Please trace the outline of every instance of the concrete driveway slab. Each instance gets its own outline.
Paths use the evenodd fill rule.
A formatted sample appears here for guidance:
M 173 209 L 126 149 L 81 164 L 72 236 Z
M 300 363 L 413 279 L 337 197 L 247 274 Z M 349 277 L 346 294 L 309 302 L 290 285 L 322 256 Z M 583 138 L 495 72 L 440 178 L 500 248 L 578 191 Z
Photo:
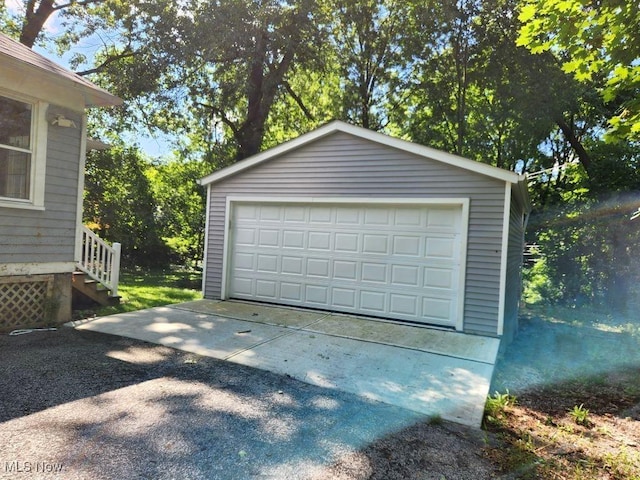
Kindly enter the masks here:
M 311 384 L 353 393 L 366 398 L 405 408 L 428 415 L 438 415 L 445 419 L 466 425 L 480 426 L 493 365 L 393 346 L 303 331 L 299 331 L 289 335 L 280 337 L 232 356 L 227 360 L 245 365 L 287 375 Z
M 236 354 L 284 335 L 290 335 L 292 331 L 283 327 L 208 315 L 180 308 L 164 307 L 157 307 L 152 309 L 103 317 L 87 322 L 72 322 L 78 329 L 94 331 L 138 339 L 218 359 L 227 359 Z
M 289 376 L 317 386 L 340 390 L 431 416 L 438 416 L 461 424 L 480 427 L 485 400 L 488 393 L 499 346 L 499 340 L 445 331 L 429 329 L 346 316 L 239 302 L 202 300 L 195 302 L 105 317 L 77 325 L 78 329 L 90 330 L 135 338 Z
M 500 343 L 499 339 L 487 337 L 473 336 L 457 332 L 390 322 L 336 314 L 332 314 L 320 319 L 305 329 L 331 335 L 342 336 L 371 342 L 375 342 L 432 353 L 486 363 L 491 363 L 495 362 Z
M 284 307 L 270 306 L 266 306 L 254 303 L 221 301 L 211 300 L 198 300 L 172 306 L 176 308 L 223 317 L 262 323 L 273 325 L 291 327 L 303 327 L 311 324 L 330 315 L 326 312 L 312 311 L 306 311 Z

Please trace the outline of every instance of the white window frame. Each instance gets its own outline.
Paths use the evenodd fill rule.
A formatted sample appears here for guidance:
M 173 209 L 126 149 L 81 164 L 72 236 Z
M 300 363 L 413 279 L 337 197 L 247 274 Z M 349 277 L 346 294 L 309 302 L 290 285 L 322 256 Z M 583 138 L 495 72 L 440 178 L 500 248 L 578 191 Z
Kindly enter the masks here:
M 45 183 L 46 173 L 46 156 L 48 124 L 46 118 L 46 113 L 48 104 L 26 96 L 17 94 L 0 89 L 0 96 L 13 100 L 19 101 L 31 105 L 32 110 L 31 121 L 31 141 L 30 150 L 15 148 L 14 150 L 31 154 L 29 186 L 29 198 L 24 199 L 7 197 L 0 196 L 0 207 L 44 210 Z M 14 149 L 3 144 L 1 148 Z

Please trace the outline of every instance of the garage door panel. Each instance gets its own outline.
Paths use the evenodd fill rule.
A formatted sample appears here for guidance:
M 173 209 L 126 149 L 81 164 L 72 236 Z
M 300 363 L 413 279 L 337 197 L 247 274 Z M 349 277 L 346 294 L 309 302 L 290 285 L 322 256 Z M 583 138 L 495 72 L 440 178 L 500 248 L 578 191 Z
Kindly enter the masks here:
M 425 258 L 434 258 L 456 260 L 459 255 L 459 243 L 456 237 L 431 237 L 426 239 Z
M 360 216 L 362 212 L 357 208 L 350 208 L 341 208 L 335 211 L 336 215 L 335 216 L 336 220 L 335 221 L 336 225 L 347 225 L 352 226 L 360 224 Z
M 373 315 L 384 315 L 387 311 L 387 294 L 383 292 L 367 291 L 360 291 L 360 309 L 363 311 Z
M 454 232 L 459 230 L 461 217 L 455 213 L 457 213 L 455 208 L 441 208 L 439 209 L 433 209 L 428 212 L 427 219 L 427 227 L 443 229 L 448 229 Z
M 421 243 L 422 237 L 415 235 L 410 236 L 402 235 L 393 235 L 393 245 L 392 254 L 394 255 L 413 256 L 417 257 L 421 255 Z
M 357 262 L 353 261 L 339 260 L 333 260 L 333 271 L 332 278 L 340 280 L 358 281 L 357 274 L 358 266 Z
M 305 232 L 297 230 L 283 230 L 283 240 L 282 244 L 283 248 L 291 248 L 300 249 L 304 248 L 305 244 Z
M 256 230 L 253 228 L 238 228 L 235 233 L 234 238 L 235 242 L 239 245 L 254 246 L 256 243 Z
M 334 246 L 334 250 L 337 252 L 358 253 L 359 249 L 359 234 L 355 233 L 338 233 L 338 232 L 334 234 L 335 241 Z
M 393 315 L 398 315 L 414 317 L 418 317 L 418 301 L 417 296 L 393 293 L 390 296 L 390 313 Z
M 306 285 L 305 290 L 305 298 L 306 302 L 312 304 L 321 308 L 326 308 L 329 304 L 329 288 L 325 286 L 315 285 Z
M 389 252 L 389 240 L 388 236 L 384 235 L 368 234 L 363 234 L 363 245 L 362 254 L 371 254 L 375 255 L 378 254 L 387 255 Z
M 316 206 L 310 207 L 309 214 L 309 219 L 310 223 L 319 223 L 330 224 L 332 221 L 332 208 L 328 207 L 321 207 Z
M 304 306 L 445 325 L 455 325 L 457 317 L 457 285 L 459 280 L 461 207 L 438 206 L 326 206 L 291 204 L 273 204 L 266 207 L 233 208 L 229 277 L 229 297 L 253 299 L 297 306 Z
M 272 280 L 256 280 L 256 296 L 262 299 L 271 301 L 275 300 L 278 296 L 277 292 L 278 286 L 277 282 Z
M 281 215 L 283 211 L 280 207 L 276 206 L 262 205 L 259 210 L 259 216 L 260 220 L 268 222 L 270 221 L 279 222 L 281 218 Z
M 385 209 L 364 209 L 364 220 L 363 225 L 386 226 L 390 225 L 390 216 L 391 212 Z
M 404 285 L 414 287 L 419 287 L 420 282 L 419 279 L 420 275 L 420 271 L 419 267 L 415 266 L 399 265 L 391 265 L 391 280 L 394 285 Z
M 387 265 L 378 263 L 371 263 L 363 262 L 361 268 L 361 280 L 364 282 L 387 283 Z
M 252 284 L 253 282 L 251 278 L 236 276 L 232 281 L 232 288 L 235 294 L 249 296 L 253 294 L 254 289 Z
M 400 227 L 425 227 L 427 214 L 423 210 L 405 209 L 396 209 L 394 213 L 394 225 Z
M 304 275 L 304 257 L 295 256 L 283 256 L 281 263 L 281 269 L 280 273 L 286 275 Z
M 257 220 L 257 212 L 259 207 L 253 205 L 247 204 L 242 205 L 235 206 L 235 212 L 236 218 L 243 220 Z
M 238 270 L 245 270 L 252 271 L 255 269 L 254 260 L 254 255 L 250 253 L 236 253 L 234 257 L 234 261 L 235 265 Z
M 278 230 L 270 229 L 260 229 L 258 235 L 258 247 L 278 247 L 279 245 L 280 232 Z
M 257 258 L 257 271 L 260 272 L 272 273 L 276 274 L 279 273 L 278 264 L 279 256 L 275 255 L 271 255 L 259 254 Z
M 440 321 L 445 321 L 452 315 L 454 307 L 452 300 L 429 298 L 423 298 L 422 313 L 424 317 Z
M 300 283 L 280 282 L 280 297 L 285 300 L 290 300 L 296 302 L 298 304 L 302 303 L 303 299 L 302 294 L 302 286 Z
M 348 288 L 333 287 L 331 290 L 331 304 L 339 307 L 343 307 L 353 311 L 357 308 L 356 300 L 357 296 L 356 290 Z
M 308 234 L 308 247 L 309 249 L 330 251 L 331 246 L 331 234 L 327 232 L 311 231 Z
M 424 281 L 423 286 L 429 288 L 437 288 L 449 290 L 453 290 L 457 283 L 457 277 L 454 272 L 448 269 L 438 268 L 432 268 L 424 267 Z
M 284 222 L 291 223 L 293 222 L 298 223 L 305 223 L 307 216 L 306 217 L 307 209 L 302 206 L 295 207 L 297 206 L 291 206 L 291 207 L 284 209 Z
M 310 277 L 320 277 L 327 280 L 330 278 L 330 260 L 321 258 L 308 258 L 306 264 L 307 264 L 306 275 Z

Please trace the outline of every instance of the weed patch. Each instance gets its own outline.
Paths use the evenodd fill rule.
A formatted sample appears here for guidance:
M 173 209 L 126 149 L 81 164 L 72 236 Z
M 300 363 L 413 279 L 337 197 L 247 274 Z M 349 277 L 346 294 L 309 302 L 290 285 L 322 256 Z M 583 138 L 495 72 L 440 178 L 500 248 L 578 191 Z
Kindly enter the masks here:
M 524 318 L 522 331 L 497 366 L 493 388 L 504 391 L 511 386 L 518 402 L 510 402 L 505 394 L 494 394 L 488 399 L 485 414 L 484 428 L 502 439 L 502 445 L 489 449 L 491 457 L 510 478 L 576 480 L 640 480 L 640 362 L 638 358 L 638 325 L 629 325 L 626 319 L 617 319 L 611 316 L 598 316 L 598 312 L 560 309 L 554 310 L 547 307 L 543 315 Z

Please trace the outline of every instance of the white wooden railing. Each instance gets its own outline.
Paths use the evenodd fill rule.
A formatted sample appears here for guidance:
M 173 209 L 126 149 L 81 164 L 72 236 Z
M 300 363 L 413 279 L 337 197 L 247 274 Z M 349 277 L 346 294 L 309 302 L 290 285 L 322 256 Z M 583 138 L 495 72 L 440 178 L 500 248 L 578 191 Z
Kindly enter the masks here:
M 81 226 L 81 237 L 82 253 L 80 261 L 77 263 L 77 267 L 95 280 L 101 283 L 110 290 L 110 296 L 118 296 L 118 288 L 120 265 L 121 247 L 121 243 L 114 243 L 111 246 L 86 227 Z

